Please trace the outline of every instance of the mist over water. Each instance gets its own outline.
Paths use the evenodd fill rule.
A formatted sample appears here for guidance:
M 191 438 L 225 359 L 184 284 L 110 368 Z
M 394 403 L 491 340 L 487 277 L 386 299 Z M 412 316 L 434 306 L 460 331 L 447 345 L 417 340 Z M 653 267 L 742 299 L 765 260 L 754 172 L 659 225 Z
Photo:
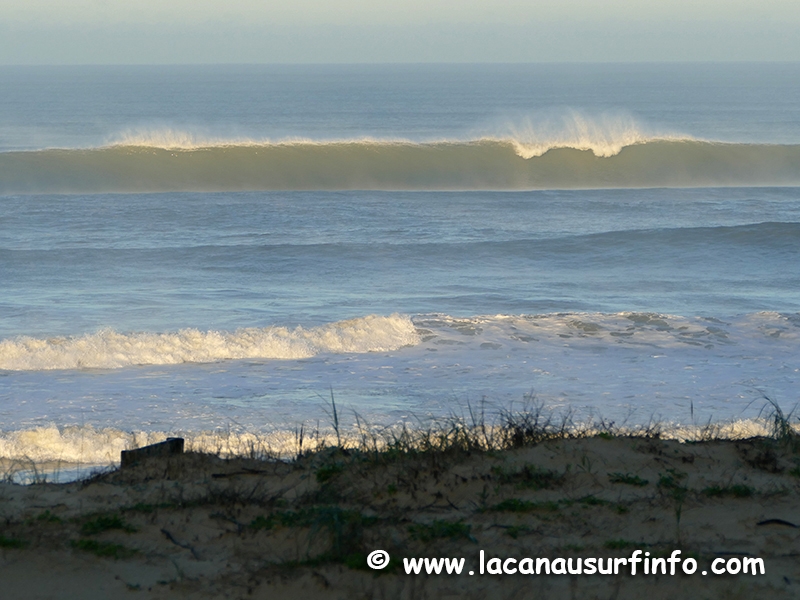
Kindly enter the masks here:
M 638 423 L 655 416 L 673 425 L 757 419 L 765 394 L 790 410 L 797 398 L 800 348 L 800 114 L 795 65 L 505 66 L 52 69 L 0 69 L 0 406 L 0 458 L 27 456 L 91 463 L 113 460 L 121 447 L 175 432 L 210 448 L 224 431 L 228 440 L 290 433 L 298 424 L 324 422 L 331 391 L 344 412 L 381 425 L 447 414 L 468 402 L 507 407 L 533 395 L 548 408 Z

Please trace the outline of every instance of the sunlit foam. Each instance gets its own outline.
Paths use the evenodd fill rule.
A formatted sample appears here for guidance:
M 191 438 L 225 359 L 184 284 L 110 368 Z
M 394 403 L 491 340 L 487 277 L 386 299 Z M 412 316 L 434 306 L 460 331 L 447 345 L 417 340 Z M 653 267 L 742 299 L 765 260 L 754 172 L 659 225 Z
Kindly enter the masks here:
M 199 130 L 181 129 L 167 127 L 163 128 L 140 128 L 126 129 L 107 138 L 106 147 L 137 147 L 170 150 L 194 150 L 215 148 L 236 147 L 299 146 L 384 145 L 415 145 L 411 140 L 403 138 L 381 138 L 366 136 L 351 138 L 336 137 L 321 139 L 298 136 L 285 136 L 277 138 L 242 136 L 240 135 L 224 136 L 213 135 Z M 422 143 L 446 143 L 450 140 L 428 140 Z
M 52 425 L 30 429 L 0 432 L 0 469 L 5 469 L 9 474 L 16 470 L 35 468 L 39 465 L 49 465 L 51 471 L 59 465 L 78 465 L 111 466 L 119 464 L 121 451 L 160 442 L 171 436 L 184 437 L 186 451 L 213 453 L 222 457 L 261 456 L 293 457 L 298 453 L 298 440 L 293 430 L 279 429 L 266 432 L 248 431 L 198 431 L 194 432 L 136 431 L 124 431 L 114 428 L 97 428 L 90 426 L 75 426 L 59 427 Z M 659 438 L 690 442 L 706 439 L 742 439 L 773 435 L 772 423 L 764 419 L 739 419 L 708 425 L 681 425 L 665 422 L 658 426 Z M 577 423 L 567 430 L 579 435 L 595 435 L 601 431 L 590 423 Z M 361 438 L 356 431 L 340 431 L 343 445 L 357 446 Z M 338 442 L 334 430 L 322 430 L 316 443 L 331 444 Z M 643 427 L 632 426 L 618 430 L 619 435 L 642 435 Z M 379 433 L 374 440 L 378 448 L 383 447 Z M 393 428 L 383 429 L 389 440 Z M 792 424 L 794 431 L 800 431 L 800 425 Z
M 45 339 L 26 337 L 0 341 L 0 370 L 37 370 L 91 368 L 117 368 L 132 365 L 152 365 L 211 362 L 235 359 L 295 359 L 311 357 L 321 353 L 359 353 L 395 350 L 404 346 L 417 344 L 419 340 L 415 327 L 408 317 L 400 315 L 370 316 L 341 321 L 313 328 L 295 328 L 277 327 L 240 329 L 232 332 L 187 329 L 172 333 L 121 333 L 111 330 L 75 337 Z
M 654 141 L 696 139 L 682 134 L 659 132 L 626 114 L 608 113 L 592 116 L 573 110 L 541 111 L 492 128 L 494 132 L 484 132 L 464 137 L 429 137 L 413 140 L 406 138 L 385 138 L 365 136 L 354 138 L 333 137 L 329 139 L 314 139 L 306 137 L 286 137 L 271 139 L 264 137 L 212 135 L 200 129 L 164 127 L 126 129 L 108 138 L 108 146 L 148 147 L 171 150 L 192 150 L 205 148 L 239 146 L 310 145 L 419 145 L 464 144 L 492 141 L 511 143 L 519 156 L 527 159 L 540 156 L 553 149 L 566 148 L 588 151 L 599 157 L 610 157 L 619 153 L 624 147 Z
M 207 147 L 235 145 L 254 145 L 258 143 L 256 140 L 247 138 L 223 138 L 184 129 L 166 128 L 134 128 L 124 130 L 109 137 L 107 141 L 107 146 L 125 146 L 148 147 L 164 149 L 179 149 L 186 150 Z

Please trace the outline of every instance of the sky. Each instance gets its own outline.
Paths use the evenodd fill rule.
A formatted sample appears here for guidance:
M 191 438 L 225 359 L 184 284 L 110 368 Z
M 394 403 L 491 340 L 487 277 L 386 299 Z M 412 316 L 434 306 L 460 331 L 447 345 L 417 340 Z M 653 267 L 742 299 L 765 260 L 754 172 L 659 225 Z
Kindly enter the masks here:
M 125 64 L 467 62 L 800 61 L 800 2 L 794 0 L 265 0 L 0 0 L 0 64 Z

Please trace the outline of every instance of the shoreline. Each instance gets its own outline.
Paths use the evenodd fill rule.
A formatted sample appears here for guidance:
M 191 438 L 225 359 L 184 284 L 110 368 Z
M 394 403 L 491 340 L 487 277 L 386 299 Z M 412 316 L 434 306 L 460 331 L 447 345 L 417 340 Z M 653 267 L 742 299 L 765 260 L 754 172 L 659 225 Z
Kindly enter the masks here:
M 120 452 L 154 444 L 171 437 L 184 438 L 187 451 L 232 459 L 244 457 L 288 461 L 309 451 L 319 451 L 332 446 L 365 450 L 365 443 L 372 451 L 390 448 L 402 438 L 405 444 L 413 444 L 412 439 L 441 435 L 448 430 L 470 438 L 471 447 L 483 450 L 505 449 L 514 430 L 524 426 L 532 427 L 527 442 L 555 438 L 582 438 L 608 435 L 616 437 L 651 437 L 683 443 L 774 437 L 780 428 L 800 436 L 800 423 L 793 423 L 794 410 L 786 416 L 779 406 L 767 398 L 757 418 L 731 419 L 701 424 L 670 423 L 652 418 L 639 424 L 618 423 L 604 418 L 578 419 L 570 408 L 555 413 L 534 400 L 523 402 L 521 409 L 481 404 L 477 411 L 469 404 L 460 407 L 460 414 L 407 419 L 388 425 L 369 424 L 355 411 L 350 416 L 351 422 L 344 424 L 343 410 L 334 403 L 323 409 L 330 424 L 322 427 L 318 421 L 313 427 L 304 422 L 288 427 L 259 431 L 245 428 L 192 431 L 175 430 L 133 431 L 87 424 L 82 426 L 53 424 L 18 430 L 0 431 L 0 480 L 16 483 L 68 483 L 120 468 Z

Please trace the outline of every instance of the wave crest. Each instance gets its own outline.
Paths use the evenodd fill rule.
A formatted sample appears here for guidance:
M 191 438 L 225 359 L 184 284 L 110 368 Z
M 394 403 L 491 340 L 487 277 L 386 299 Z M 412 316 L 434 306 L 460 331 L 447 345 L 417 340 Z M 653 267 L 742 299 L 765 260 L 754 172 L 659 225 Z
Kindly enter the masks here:
M 235 147 L 315 145 L 330 146 L 367 145 L 374 146 L 413 145 L 460 145 L 487 142 L 497 142 L 511 145 L 519 157 L 529 159 L 541 156 L 551 150 L 564 148 L 591 152 L 597 157 L 607 158 L 617 155 L 624 147 L 656 141 L 688 141 L 697 139 L 690 136 L 674 133 L 659 133 L 641 123 L 629 115 L 605 113 L 598 116 L 589 116 L 577 111 L 570 110 L 548 115 L 528 116 L 499 128 L 500 133 L 483 133 L 469 138 L 432 138 L 414 141 L 407 138 L 379 138 L 367 136 L 355 138 L 334 138 L 317 140 L 305 137 L 285 137 L 276 140 L 264 137 L 226 136 L 211 135 L 205 132 L 167 127 L 126 129 L 108 139 L 106 147 L 132 147 L 171 150 L 192 150 Z
M 535 119 L 528 117 L 508 127 L 509 133 L 506 138 L 500 137 L 497 141 L 506 141 L 512 144 L 517 155 L 525 159 L 539 157 L 552 150 L 564 148 L 591 152 L 597 157 L 608 158 L 619 154 L 625 147 L 657 141 L 684 141 L 697 140 L 690 136 L 674 133 L 659 133 L 645 126 L 629 115 L 607 113 L 596 117 L 589 117 L 577 111 L 566 111 L 554 116 Z
M 248 146 L 270 143 L 266 140 L 257 141 L 253 139 L 242 137 L 224 138 L 191 131 L 172 128 L 141 128 L 127 129 L 108 138 L 106 147 L 134 147 L 155 148 L 167 150 L 190 150 L 214 147 L 237 146 Z
M 0 341 L 0 370 L 40 370 L 94 368 L 112 369 L 133 365 L 160 365 L 214 362 L 237 359 L 296 359 L 307 358 L 323 353 L 358 353 L 390 351 L 419 343 L 419 337 L 409 317 L 396 314 L 387 317 L 374 315 L 332 323 L 308 329 L 300 327 L 293 329 L 278 327 L 240 329 L 233 332 L 187 329 L 172 333 L 136 333 L 124 334 L 109 330 L 77 337 L 42 339 L 26 337 Z

